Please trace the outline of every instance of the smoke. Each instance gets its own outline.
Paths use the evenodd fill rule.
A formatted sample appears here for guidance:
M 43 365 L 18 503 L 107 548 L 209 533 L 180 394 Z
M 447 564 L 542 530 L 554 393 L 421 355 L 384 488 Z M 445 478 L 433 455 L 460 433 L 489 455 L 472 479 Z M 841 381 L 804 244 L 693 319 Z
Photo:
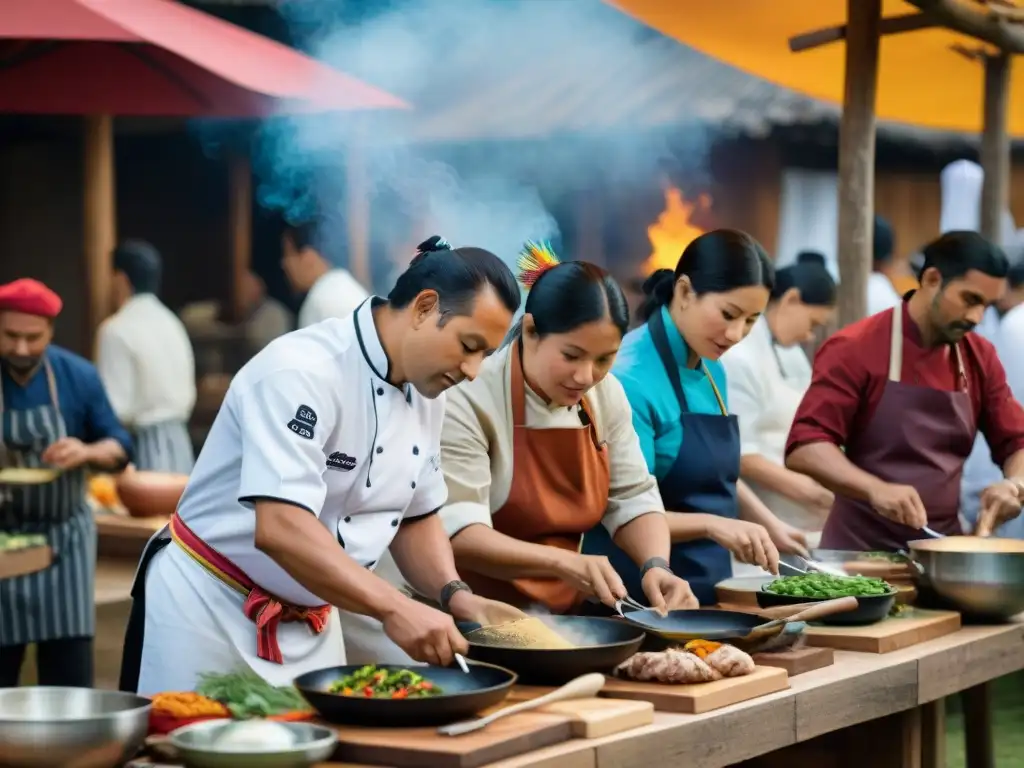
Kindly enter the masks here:
M 650 31 L 598 0 L 316 0 L 284 0 L 278 7 L 298 43 L 314 57 L 406 100 L 414 110 L 273 118 L 265 122 L 256 137 L 254 165 L 259 203 L 296 222 L 317 215 L 324 223 L 324 253 L 344 264 L 350 217 L 344 203 L 346 180 L 359 176 L 352 194 L 370 194 L 371 251 L 377 279 L 388 284 L 394 275 L 378 265 L 389 259 L 400 270 L 417 242 L 436 232 L 456 245 L 474 245 L 492 250 L 511 264 L 524 240 L 552 240 L 558 249 L 575 216 L 578 197 L 597 186 L 604 192 L 626 189 L 641 178 L 650 193 L 661 194 L 655 178 L 665 165 L 679 166 L 666 133 L 638 128 L 619 118 L 629 114 L 619 72 L 627 64 L 638 83 L 644 81 L 638 53 Z M 683 164 L 702 171 L 710 141 L 701 129 L 690 129 Z M 671 126 L 675 142 L 683 133 Z

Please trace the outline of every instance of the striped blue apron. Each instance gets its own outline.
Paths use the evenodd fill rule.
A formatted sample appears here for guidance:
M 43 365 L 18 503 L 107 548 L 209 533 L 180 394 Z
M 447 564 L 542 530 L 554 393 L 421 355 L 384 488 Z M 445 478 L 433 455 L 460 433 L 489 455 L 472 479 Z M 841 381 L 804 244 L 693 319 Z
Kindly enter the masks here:
M 194 450 L 186 423 L 182 421 L 166 421 L 142 427 L 135 427 L 132 431 L 134 450 L 134 463 L 137 469 L 151 471 L 184 474 L 191 474 L 195 461 Z
M 62 473 L 58 479 L 48 484 L 0 488 L 0 532 L 45 535 L 54 555 L 54 564 L 44 571 L 0 581 L 0 646 L 19 645 L 73 637 L 92 637 L 95 633 L 95 579 L 97 536 L 93 514 L 86 501 L 86 471 L 82 468 Z M 0 387 L 0 440 L 4 446 L 0 455 L 9 466 L 42 467 L 41 455 L 47 446 L 67 436 L 66 425 L 60 410 L 56 381 L 49 360 L 43 360 L 50 394 L 50 404 L 26 410 L 5 410 Z

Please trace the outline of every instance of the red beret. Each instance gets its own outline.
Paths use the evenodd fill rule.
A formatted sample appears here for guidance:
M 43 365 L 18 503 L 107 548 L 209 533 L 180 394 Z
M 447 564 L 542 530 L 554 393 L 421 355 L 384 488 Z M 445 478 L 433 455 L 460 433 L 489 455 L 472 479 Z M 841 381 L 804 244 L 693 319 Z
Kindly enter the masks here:
M 39 316 L 52 319 L 58 316 L 62 308 L 62 300 L 58 295 L 41 282 L 32 279 L 24 278 L 0 286 L 0 311 L 10 311 Z

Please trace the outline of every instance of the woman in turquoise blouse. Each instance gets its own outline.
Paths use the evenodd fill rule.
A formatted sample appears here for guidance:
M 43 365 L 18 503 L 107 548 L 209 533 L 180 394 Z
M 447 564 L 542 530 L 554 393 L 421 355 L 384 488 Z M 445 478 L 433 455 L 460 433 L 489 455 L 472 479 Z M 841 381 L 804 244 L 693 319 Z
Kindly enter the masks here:
M 737 418 L 728 414 L 726 373 L 718 358 L 746 336 L 766 307 L 774 280 L 774 268 L 762 247 L 747 234 L 732 230 L 717 230 L 698 237 L 684 251 L 674 271 L 660 269 L 643 285 L 647 298 L 638 315 L 645 324 L 625 336 L 612 372 L 623 385 L 632 409 L 632 418 L 650 471 L 655 475 L 667 511 L 673 543 L 671 562 L 663 565 L 688 582 L 702 605 L 716 603 L 714 585 L 731 576 L 731 551 L 738 560 L 777 572 L 779 551 L 806 554 L 804 534 L 777 519 L 739 479 L 740 445 Z M 584 552 L 609 556 L 632 596 L 640 596 L 640 572 L 599 527 L 586 534 Z

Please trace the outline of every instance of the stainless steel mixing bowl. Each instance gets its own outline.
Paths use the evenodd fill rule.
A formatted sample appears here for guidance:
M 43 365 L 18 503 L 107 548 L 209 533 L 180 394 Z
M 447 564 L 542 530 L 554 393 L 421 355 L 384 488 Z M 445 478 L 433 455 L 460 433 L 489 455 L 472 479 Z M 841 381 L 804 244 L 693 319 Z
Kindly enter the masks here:
M 948 537 L 942 540 L 929 539 L 909 542 L 910 556 L 919 566 L 915 579 L 921 591 L 930 590 L 962 612 L 982 618 L 1007 619 L 1024 611 L 1024 542 L 1009 542 L 997 539 L 977 539 L 973 537 Z
M 230 751 L 218 748 L 216 744 L 224 728 L 232 725 L 233 721 L 225 719 L 200 722 L 185 726 L 170 733 L 170 742 L 180 755 L 187 768 L 303 768 L 330 759 L 337 746 L 337 738 L 333 729 L 308 723 L 280 723 L 293 733 L 294 746 L 283 750 Z
M 0 688 L 0 768 L 115 768 L 134 756 L 144 742 L 147 732 L 151 702 L 147 699 L 127 693 L 79 688 L 45 687 Z

